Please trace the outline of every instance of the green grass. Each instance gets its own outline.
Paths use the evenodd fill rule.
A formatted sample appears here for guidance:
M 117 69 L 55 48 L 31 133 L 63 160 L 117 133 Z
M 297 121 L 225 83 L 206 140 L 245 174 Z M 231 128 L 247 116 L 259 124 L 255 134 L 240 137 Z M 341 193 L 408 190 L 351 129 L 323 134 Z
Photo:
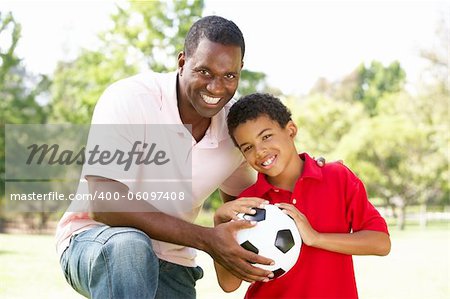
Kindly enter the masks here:
M 403 298 L 414 299 L 429 299 L 450 298 L 449 284 L 450 254 L 450 236 L 449 223 L 434 226 L 430 229 L 422 230 L 417 227 L 409 227 L 404 231 L 391 230 L 392 250 L 388 257 L 376 257 L 370 256 L 354 257 L 356 274 L 360 298 L 395 299 Z M 53 236 L 43 235 L 12 235 L 0 234 L 0 298 L 60 298 L 69 299 L 81 297 L 68 286 L 59 267 L 58 259 L 56 255 Z M 230 298 L 241 298 L 245 290 L 245 285 L 236 293 L 226 294 L 220 291 L 217 285 L 211 260 L 208 255 L 201 253 L 199 257 L 199 264 L 205 269 L 205 277 L 198 282 L 197 290 L 199 299 L 213 298 L 217 299 Z

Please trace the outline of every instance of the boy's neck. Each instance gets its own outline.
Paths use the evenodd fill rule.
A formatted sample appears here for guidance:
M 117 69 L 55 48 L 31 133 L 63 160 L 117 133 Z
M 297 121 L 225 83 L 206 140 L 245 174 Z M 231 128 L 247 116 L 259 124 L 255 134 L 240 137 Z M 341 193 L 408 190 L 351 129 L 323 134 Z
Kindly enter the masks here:
M 298 154 L 292 159 L 293 160 L 289 164 L 289 168 L 285 169 L 283 173 L 275 177 L 270 177 L 266 175 L 266 178 L 269 183 L 279 188 L 293 192 L 295 185 L 297 181 L 300 177 L 303 171 L 304 162 Z

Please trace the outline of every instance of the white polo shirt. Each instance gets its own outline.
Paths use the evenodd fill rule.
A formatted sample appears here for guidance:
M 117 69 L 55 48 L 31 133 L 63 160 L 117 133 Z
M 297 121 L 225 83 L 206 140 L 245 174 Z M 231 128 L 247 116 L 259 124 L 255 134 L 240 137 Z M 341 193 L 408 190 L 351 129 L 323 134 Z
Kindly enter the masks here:
M 179 208 L 180 201 L 165 201 L 159 210 L 165 213 L 192 223 L 196 218 L 208 196 L 214 192 L 218 187 L 226 193 L 236 196 L 256 181 L 256 174 L 247 164 L 241 153 L 234 145 L 228 134 L 226 123 L 226 115 L 234 101 L 232 100 L 216 115 L 212 119 L 211 124 L 202 140 L 197 143 L 190 134 L 190 157 L 192 165 L 192 194 L 187 205 L 185 200 L 183 210 Z M 101 124 L 173 124 L 182 125 L 178 110 L 176 92 L 176 72 L 163 74 L 147 72 L 118 81 L 107 88 L 97 103 L 92 120 L 92 125 Z M 58 225 L 56 235 L 58 255 L 62 254 L 69 244 L 71 236 L 101 224 L 90 219 L 87 212 L 70 212 L 70 207 L 63 216 Z M 196 253 L 194 249 L 174 244 L 152 240 L 152 244 L 156 255 L 161 259 L 185 266 L 196 266 L 195 259 Z M 86 175 L 97 175 L 120 181 L 125 184 L 134 192 L 151 192 L 148 185 L 133 184 L 134 180 L 126 180 L 107 166 L 101 167 L 86 164 L 83 168 L 82 179 Z M 87 183 L 80 184 L 78 192 L 87 192 Z M 132 169 L 134 178 L 139 179 L 140 172 Z M 113 136 L 122 134 L 113 131 L 107 133 Z M 186 138 L 182 133 L 179 138 Z

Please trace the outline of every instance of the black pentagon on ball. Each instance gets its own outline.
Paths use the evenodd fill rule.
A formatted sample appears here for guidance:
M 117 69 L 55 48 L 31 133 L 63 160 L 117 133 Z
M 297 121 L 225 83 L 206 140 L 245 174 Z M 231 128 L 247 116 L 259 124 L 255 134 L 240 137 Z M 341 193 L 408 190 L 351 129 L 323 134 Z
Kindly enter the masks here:
M 275 276 L 271 279 L 275 279 L 275 278 L 279 277 L 285 273 L 285 271 L 283 269 L 279 268 L 279 269 L 272 271 L 274 275 Z
M 253 208 L 256 212 L 256 213 L 252 215 L 253 214 L 244 214 L 243 218 L 246 220 L 251 221 L 256 221 L 258 222 L 266 219 L 266 210 L 264 209 L 257 208 Z
M 247 250 L 248 250 L 257 254 L 259 253 L 259 250 L 249 241 L 245 241 L 245 242 L 241 244 L 241 248 L 242 247 Z
M 290 230 L 286 229 L 287 230 L 282 230 L 278 231 L 275 240 L 275 244 L 274 244 L 278 249 L 284 253 L 288 252 L 295 244 L 293 236 Z

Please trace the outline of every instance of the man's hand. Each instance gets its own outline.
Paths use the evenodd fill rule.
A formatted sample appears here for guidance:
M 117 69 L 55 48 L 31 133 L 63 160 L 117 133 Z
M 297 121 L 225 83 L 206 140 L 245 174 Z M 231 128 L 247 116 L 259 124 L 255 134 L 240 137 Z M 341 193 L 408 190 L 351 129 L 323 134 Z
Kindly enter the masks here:
M 254 263 L 269 265 L 274 263 L 271 259 L 266 258 L 244 249 L 238 244 L 235 238 L 236 232 L 238 230 L 254 226 L 256 224 L 245 220 L 238 220 L 217 225 L 212 231 L 210 238 L 209 237 L 207 247 L 205 250 L 215 261 L 221 265 L 228 271 L 238 278 L 249 282 L 260 281 L 267 281 L 273 277 L 273 273 L 270 271 L 262 269 L 252 265 Z
M 326 161 L 324 157 L 321 156 L 316 159 L 314 156 L 313 158 L 316 162 L 316 163 L 319 167 L 323 167 L 325 165 Z
M 323 157 L 321 156 L 317 158 L 313 157 L 313 158 L 316 162 L 316 164 L 320 167 L 321 167 L 325 166 L 326 162 L 326 159 Z M 343 164 L 343 160 L 337 160 L 336 162 Z

